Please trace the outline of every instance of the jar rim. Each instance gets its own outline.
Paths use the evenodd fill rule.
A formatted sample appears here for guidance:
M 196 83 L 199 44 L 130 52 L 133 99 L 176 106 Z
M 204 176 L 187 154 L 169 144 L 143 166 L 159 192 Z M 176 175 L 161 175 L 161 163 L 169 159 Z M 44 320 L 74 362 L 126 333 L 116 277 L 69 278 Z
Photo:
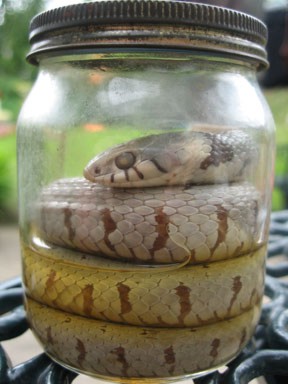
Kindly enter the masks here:
M 260 67 L 267 67 L 267 54 L 265 48 L 267 40 L 267 29 L 264 23 L 253 16 L 234 10 L 217 6 L 180 0 L 103 0 L 65 6 L 46 11 L 37 15 L 30 21 L 29 38 L 31 49 L 26 58 L 33 64 L 38 64 L 40 55 L 44 53 L 67 50 L 95 49 L 111 47 L 137 47 L 200 50 L 204 50 L 231 53 L 252 59 Z

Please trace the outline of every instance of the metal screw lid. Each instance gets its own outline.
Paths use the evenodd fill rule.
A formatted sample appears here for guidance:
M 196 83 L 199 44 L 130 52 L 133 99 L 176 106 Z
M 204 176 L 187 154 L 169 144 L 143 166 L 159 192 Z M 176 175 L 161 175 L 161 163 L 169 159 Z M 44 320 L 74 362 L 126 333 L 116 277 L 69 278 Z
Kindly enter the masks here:
M 31 20 L 29 36 L 31 49 L 27 57 L 29 61 L 36 64 L 43 53 L 70 52 L 81 49 L 99 50 L 99 48 L 109 48 L 113 47 L 120 49 L 126 47 L 198 50 L 224 52 L 254 60 L 259 67 L 267 66 L 265 46 L 267 39 L 267 30 L 264 24 L 259 20 L 246 14 L 225 8 L 186 1 L 176 0 L 161 1 L 157 0 L 106 0 L 67 6 L 47 11 L 36 16 Z

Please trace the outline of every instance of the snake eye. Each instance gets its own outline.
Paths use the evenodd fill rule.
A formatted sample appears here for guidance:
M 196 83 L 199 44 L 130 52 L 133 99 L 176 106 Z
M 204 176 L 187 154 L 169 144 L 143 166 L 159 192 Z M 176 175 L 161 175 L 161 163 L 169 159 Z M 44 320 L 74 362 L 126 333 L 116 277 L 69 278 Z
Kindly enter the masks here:
M 131 152 L 123 152 L 115 158 L 115 164 L 119 169 L 126 170 L 133 166 L 135 163 L 136 159 L 135 155 Z

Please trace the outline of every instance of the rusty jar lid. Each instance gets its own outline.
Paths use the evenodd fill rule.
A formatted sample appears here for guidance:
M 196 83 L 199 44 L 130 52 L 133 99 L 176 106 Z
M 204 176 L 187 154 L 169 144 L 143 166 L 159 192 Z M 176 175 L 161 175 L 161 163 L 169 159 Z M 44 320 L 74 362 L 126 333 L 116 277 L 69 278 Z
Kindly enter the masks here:
M 259 68 L 267 67 L 267 57 L 265 46 L 267 39 L 267 29 L 261 21 L 249 15 L 229 9 L 220 7 L 180 0 L 115 0 L 113 1 L 99 1 L 66 6 L 44 12 L 34 17 L 31 22 L 29 35 L 31 48 L 27 58 L 32 64 L 37 64 L 43 55 L 76 54 L 84 51 L 94 53 L 109 49 L 121 51 L 129 49 L 150 49 L 197 51 L 241 57 L 254 63 Z

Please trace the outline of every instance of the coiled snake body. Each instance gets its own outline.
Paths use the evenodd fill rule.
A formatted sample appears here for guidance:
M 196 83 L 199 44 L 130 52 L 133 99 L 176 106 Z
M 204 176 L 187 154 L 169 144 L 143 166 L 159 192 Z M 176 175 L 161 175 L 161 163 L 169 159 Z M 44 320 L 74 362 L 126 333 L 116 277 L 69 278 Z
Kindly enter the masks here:
M 52 357 L 75 369 L 97 375 L 133 378 L 173 377 L 200 372 L 221 365 L 238 353 L 248 341 L 258 320 L 264 282 L 265 245 L 256 242 L 259 237 L 257 220 L 261 196 L 254 186 L 245 181 L 253 171 L 257 156 L 252 140 L 241 131 L 211 133 L 194 131 L 187 133 L 165 133 L 134 140 L 111 149 L 98 156 L 89 163 L 84 172 L 86 178 L 62 179 L 45 187 L 35 207 L 34 225 L 38 228 L 38 234 L 50 247 L 46 253 L 37 249 L 37 239 L 32 249 L 24 248 L 24 273 L 27 296 L 26 304 L 32 327 Z

